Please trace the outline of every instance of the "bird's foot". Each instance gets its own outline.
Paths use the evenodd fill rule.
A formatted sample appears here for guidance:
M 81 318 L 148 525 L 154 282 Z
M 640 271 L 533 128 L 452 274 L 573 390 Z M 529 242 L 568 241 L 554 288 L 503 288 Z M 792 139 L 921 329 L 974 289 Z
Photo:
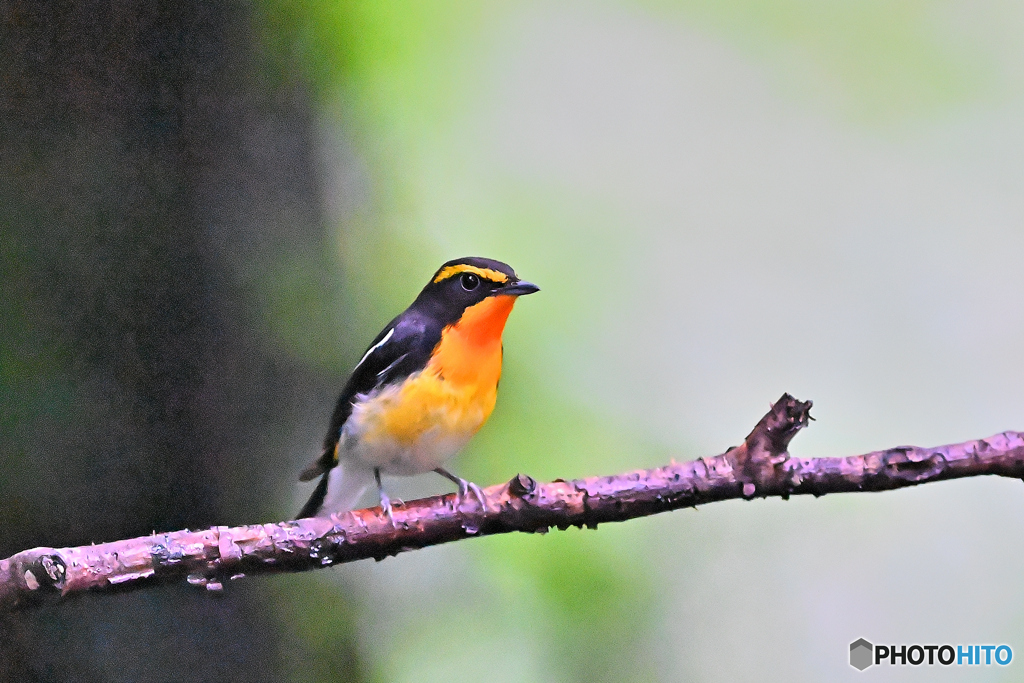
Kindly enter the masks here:
M 476 484 L 470 481 L 462 480 L 470 492 L 471 490 L 480 503 L 482 511 L 486 511 L 487 507 L 487 503 L 482 489 Z
M 480 503 L 481 510 L 486 512 L 487 508 L 487 502 L 482 490 L 478 485 L 455 475 L 442 468 L 436 468 L 434 471 L 447 478 L 458 486 L 458 493 L 456 507 L 460 506 L 468 497 L 470 490 Z
M 393 505 L 391 500 L 383 490 L 380 490 L 380 505 L 387 519 L 388 519 L 392 526 L 395 526 L 393 514 Z
M 380 505 L 385 515 L 393 527 L 396 527 L 393 514 L 393 503 L 391 498 L 385 492 L 381 481 L 379 469 L 375 469 L 374 474 L 378 489 L 380 501 Z M 399 505 L 404 505 L 404 502 L 397 498 L 393 501 Z

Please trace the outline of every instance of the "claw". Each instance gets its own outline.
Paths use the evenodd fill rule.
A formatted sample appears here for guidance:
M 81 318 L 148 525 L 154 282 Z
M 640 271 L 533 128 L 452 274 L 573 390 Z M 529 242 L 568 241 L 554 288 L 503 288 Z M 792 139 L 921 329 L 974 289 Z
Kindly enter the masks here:
M 374 468 L 374 474 L 378 489 L 381 507 L 385 515 L 393 527 L 395 527 L 392 502 L 384 490 L 381 480 L 379 468 Z M 403 504 L 400 499 L 395 499 L 401 504 Z
M 480 503 L 481 511 L 486 512 L 487 508 L 487 504 L 486 499 L 480 487 L 474 483 L 461 478 L 440 467 L 433 470 L 437 473 L 447 478 L 458 486 L 458 495 L 456 507 L 462 504 L 468 497 L 468 493 L 471 491 Z
M 382 490 L 380 493 L 380 504 L 383 511 L 392 526 L 395 526 L 393 515 L 393 507 L 390 498 Z
M 479 486 L 472 482 L 466 482 L 468 487 L 474 494 L 477 498 L 481 505 L 482 510 L 486 511 L 487 507 L 487 503 L 484 495 L 482 490 Z

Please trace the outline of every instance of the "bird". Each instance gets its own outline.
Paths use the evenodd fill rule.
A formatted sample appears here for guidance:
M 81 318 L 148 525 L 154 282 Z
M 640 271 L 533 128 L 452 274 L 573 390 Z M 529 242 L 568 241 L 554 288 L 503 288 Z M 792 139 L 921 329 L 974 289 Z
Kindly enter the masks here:
M 517 298 L 540 291 L 537 285 L 519 278 L 509 264 L 479 256 L 449 260 L 439 268 L 409 307 L 380 330 L 356 365 L 337 400 L 319 456 L 300 474 L 300 481 L 320 480 L 297 518 L 328 516 L 350 510 L 367 488 L 376 483 L 383 513 L 393 522 L 393 506 L 381 482 L 381 474 L 410 476 L 434 471 L 458 485 L 457 505 L 463 504 L 471 490 L 483 507 L 486 503 L 480 487 L 449 472 L 444 466 L 473 437 L 492 413 L 496 400 L 503 355 L 502 333 Z

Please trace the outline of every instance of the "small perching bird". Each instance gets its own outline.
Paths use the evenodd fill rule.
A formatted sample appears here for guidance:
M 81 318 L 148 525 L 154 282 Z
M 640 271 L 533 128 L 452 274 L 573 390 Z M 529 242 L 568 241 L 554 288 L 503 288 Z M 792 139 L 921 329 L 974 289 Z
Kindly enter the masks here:
M 351 374 L 337 402 L 319 457 L 300 474 L 301 481 L 322 477 L 312 495 L 297 517 L 302 518 L 350 510 L 365 490 L 376 481 L 383 510 L 391 517 L 391 503 L 381 484 L 381 474 L 413 475 L 434 471 L 458 484 L 460 502 L 471 489 L 483 505 L 483 494 L 477 486 L 448 472 L 444 466 L 484 424 L 494 408 L 502 361 L 502 332 L 517 297 L 540 291 L 536 285 L 519 279 L 511 267 L 496 260 L 471 257 L 452 260 L 441 266 L 412 304 L 377 335 Z

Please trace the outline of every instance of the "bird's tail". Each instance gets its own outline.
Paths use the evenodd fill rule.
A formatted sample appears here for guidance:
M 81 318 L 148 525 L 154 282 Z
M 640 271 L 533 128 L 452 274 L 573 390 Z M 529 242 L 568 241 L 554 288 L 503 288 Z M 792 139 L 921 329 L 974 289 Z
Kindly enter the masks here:
M 343 512 L 352 509 L 366 489 L 374 483 L 373 469 L 343 462 L 330 469 L 322 475 L 310 498 L 297 516 L 297 519 Z

